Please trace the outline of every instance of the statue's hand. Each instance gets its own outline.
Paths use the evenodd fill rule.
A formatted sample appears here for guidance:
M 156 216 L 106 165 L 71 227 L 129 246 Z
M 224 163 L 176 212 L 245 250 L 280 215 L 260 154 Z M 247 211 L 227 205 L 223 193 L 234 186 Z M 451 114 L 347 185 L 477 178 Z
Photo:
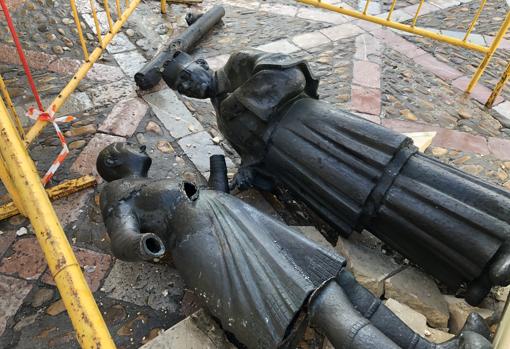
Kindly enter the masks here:
M 246 190 L 253 187 L 253 181 L 255 174 L 253 169 L 249 167 L 241 167 L 235 175 L 233 179 L 229 185 L 231 191 L 235 189 L 237 189 L 241 191 Z
M 263 174 L 259 169 L 253 166 L 240 167 L 230 185 L 230 190 L 238 189 L 242 191 L 251 188 L 256 188 L 261 190 L 270 192 L 273 190 L 274 184 L 273 179 Z

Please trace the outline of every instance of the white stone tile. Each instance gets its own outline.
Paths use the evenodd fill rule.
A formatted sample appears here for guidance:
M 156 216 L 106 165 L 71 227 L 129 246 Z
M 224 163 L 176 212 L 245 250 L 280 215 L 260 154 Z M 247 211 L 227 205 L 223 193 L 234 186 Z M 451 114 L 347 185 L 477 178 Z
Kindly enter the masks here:
M 382 46 L 379 40 L 373 36 L 369 34 L 363 34 L 356 37 L 356 40 L 355 44 L 356 48 L 354 58 L 358 60 L 369 60 L 368 57 L 371 56 L 379 56 L 381 52 Z
M 472 43 L 484 46 L 487 46 L 488 44 L 485 40 L 484 36 L 479 34 L 475 34 L 471 33 L 468 38 L 468 41 Z
M 465 34 L 464 32 L 455 31 L 445 30 L 441 30 L 441 34 L 454 38 L 463 40 L 462 39 L 464 38 Z
M 107 51 L 112 54 L 117 53 L 128 51 L 135 50 L 136 48 L 129 40 L 127 36 L 123 33 L 118 33 L 112 40 L 110 44 L 107 47 Z
M 302 34 L 293 37 L 292 39 L 293 43 L 303 49 L 307 49 L 322 45 L 331 42 L 325 35 L 318 31 Z
M 353 20 L 353 18 L 335 12 L 329 11 L 325 9 L 304 7 L 300 8 L 297 14 L 297 17 L 314 21 L 324 22 L 334 24 L 341 24 Z
M 401 9 L 399 9 L 393 11 L 391 17 L 391 21 L 398 22 L 402 22 L 414 18 L 414 15 L 412 15 L 408 13 Z M 387 19 L 389 12 L 386 12 L 378 15 L 376 16 L 384 19 Z
M 209 133 L 204 131 L 181 138 L 178 142 L 179 145 L 201 173 L 205 173 L 209 172 L 210 165 L 209 162 L 209 156 L 219 154 L 225 155 L 225 154 L 222 148 L 214 143 Z M 231 160 L 227 157 L 226 158 L 227 168 L 232 169 L 235 167 Z
M 493 110 L 500 114 L 495 116 L 501 123 L 504 127 L 510 128 L 510 101 L 505 101 L 493 107 Z
M 367 14 L 372 15 L 377 15 L 381 13 L 381 6 L 379 2 L 370 1 L 368 6 L 367 13 Z M 360 1 L 358 4 L 358 10 L 362 12 L 364 11 L 366 5 L 366 1 Z
M 261 4 L 260 9 L 258 10 L 268 12 L 272 14 L 276 14 L 282 16 L 295 17 L 299 9 L 295 6 L 293 6 L 278 4 L 273 3 L 269 4 L 265 3 L 267 4 Z
M 285 39 L 284 39 L 276 41 L 256 47 L 256 49 L 258 49 L 262 51 L 273 53 L 282 53 L 287 54 L 299 51 L 300 49 L 296 46 L 291 43 L 287 40 Z
M 451 7 L 460 5 L 460 1 L 456 0 L 429 0 L 429 3 L 442 9 L 450 8 Z
M 149 94 L 144 95 L 143 98 L 149 105 L 159 119 L 174 138 L 180 138 L 193 133 L 202 131 L 203 127 L 197 119 L 193 117 L 182 101 L 178 98 L 175 92 L 168 88 L 166 88 L 159 91 Z
M 335 41 L 349 37 L 355 36 L 359 34 L 366 32 L 359 27 L 355 25 L 350 23 L 345 24 L 336 26 L 328 28 L 322 29 L 320 32 L 327 36 L 330 40 Z
M 131 51 L 114 54 L 114 58 L 123 72 L 130 78 L 133 79 L 135 74 L 145 65 L 146 61 L 145 57 L 135 50 Z

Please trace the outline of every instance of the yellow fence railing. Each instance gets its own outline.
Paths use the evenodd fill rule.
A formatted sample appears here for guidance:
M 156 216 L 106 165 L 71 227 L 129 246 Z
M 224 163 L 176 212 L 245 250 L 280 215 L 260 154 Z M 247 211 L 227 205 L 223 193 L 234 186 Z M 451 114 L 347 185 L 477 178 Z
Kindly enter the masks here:
M 489 46 L 479 45 L 468 40 L 486 4 L 486 0 L 482 0 L 462 39 L 438 33 L 428 29 L 417 26 L 417 20 L 425 0 L 420 0 L 410 25 L 391 20 L 397 0 L 392 1 L 387 17 L 383 18 L 368 14 L 367 13 L 369 6 L 370 0 L 366 1 L 363 12 L 327 3 L 320 0 L 296 0 L 296 1 L 356 18 L 414 34 L 474 51 L 483 53 L 484 57 L 471 79 L 466 89 L 467 94 L 471 92 L 478 82 L 500 44 L 505 34 L 510 26 L 510 10 L 507 14 L 491 44 Z M 487 107 L 491 107 L 508 78 L 510 71 L 510 64 L 500 81 L 495 87 L 491 96 L 486 103 Z

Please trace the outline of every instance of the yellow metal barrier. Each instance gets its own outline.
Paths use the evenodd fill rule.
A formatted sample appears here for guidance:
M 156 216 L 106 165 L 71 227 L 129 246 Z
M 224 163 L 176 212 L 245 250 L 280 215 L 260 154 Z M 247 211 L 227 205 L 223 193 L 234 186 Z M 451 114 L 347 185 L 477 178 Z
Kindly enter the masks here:
M 64 233 L 41 182 L 34 164 L 30 157 L 9 116 L 3 101 L 0 101 L 0 153 L 22 201 L 27 215 L 36 233 L 37 238 L 45 257 L 62 299 L 76 331 L 77 339 L 82 348 L 115 348 L 105 323 L 91 293 L 70 245 Z
M 450 44 L 485 54 L 484 58 L 473 76 L 466 90 L 469 94 L 478 82 L 481 76 L 487 67 L 492 57 L 499 46 L 505 34 L 510 26 L 510 12 L 508 12 L 493 41 L 490 46 L 484 46 L 469 42 L 468 39 L 485 5 L 486 0 L 481 0 L 480 5 L 463 38 L 461 39 L 437 33 L 427 29 L 416 27 L 417 20 L 424 1 L 420 1 L 413 19 L 412 24 L 404 24 L 390 20 L 397 0 L 393 0 L 388 14 L 387 18 L 382 18 L 367 14 L 367 10 L 371 0 L 367 0 L 362 12 L 334 5 L 318 0 L 296 0 L 296 1 L 356 18 L 414 34 Z M 507 79 L 502 79 L 493 91 L 494 97 L 487 102 L 487 106 L 491 106 L 497 95 L 502 88 Z M 505 74 L 508 75 L 509 68 Z
M 60 198 L 64 197 L 95 185 L 96 181 L 95 177 L 91 176 L 85 176 L 75 179 L 67 180 L 53 187 L 46 189 L 47 194 L 50 200 L 56 200 Z M 6 219 L 16 215 L 20 213 L 15 201 L 13 201 L 0 206 L 0 220 Z M 23 214 L 26 216 L 26 213 Z

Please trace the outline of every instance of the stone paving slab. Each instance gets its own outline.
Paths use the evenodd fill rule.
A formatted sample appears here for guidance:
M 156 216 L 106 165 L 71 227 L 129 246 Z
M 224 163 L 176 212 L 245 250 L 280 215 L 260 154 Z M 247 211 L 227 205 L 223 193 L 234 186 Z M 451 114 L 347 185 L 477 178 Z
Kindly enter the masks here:
M 202 126 L 193 116 L 183 103 L 179 100 L 174 91 L 168 88 L 166 88 L 154 93 L 144 95 L 143 98 L 150 106 L 158 118 L 169 131 L 173 138 L 178 139 L 196 132 L 199 132 L 203 130 Z
M 76 257 L 91 291 L 96 292 L 99 288 L 100 285 L 110 268 L 112 261 L 112 256 L 81 248 L 73 248 Z M 43 282 L 50 285 L 55 286 L 55 282 L 48 269 L 40 280 Z
M 26 296 L 30 291 L 33 286 L 26 281 L 6 276 L 0 274 L 0 335 L 2 335 L 6 327 L 8 319 L 15 314 Z
M 119 65 L 123 72 L 129 77 L 133 79 L 136 73 L 145 65 L 147 61 L 144 56 L 135 50 L 130 51 L 118 53 L 114 55 L 115 60 Z
M 179 307 L 179 301 L 183 295 L 183 282 L 176 270 L 164 264 L 160 265 L 142 262 L 136 263 L 130 263 L 117 260 L 105 281 L 101 291 L 105 292 L 109 297 L 143 306 L 148 306 L 154 309 L 174 313 Z
M 144 117 L 148 110 L 148 106 L 141 98 L 134 98 L 132 99 L 123 100 L 116 104 L 106 119 L 99 128 L 98 130 L 113 135 L 124 137 L 129 137 L 133 135 L 143 117 Z
M 178 141 L 178 143 L 200 172 L 204 173 L 208 172 L 210 167 L 209 158 L 212 155 L 220 154 L 225 155 L 224 149 L 214 143 L 210 135 L 205 130 L 182 138 Z M 227 168 L 234 168 L 232 161 L 228 158 L 226 158 Z
M 12 245 L 12 254 L 5 256 L 0 264 L 0 273 L 19 277 L 28 280 L 35 280 L 39 278 L 46 269 L 47 267 L 45 259 L 36 238 L 31 237 L 19 239 Z

